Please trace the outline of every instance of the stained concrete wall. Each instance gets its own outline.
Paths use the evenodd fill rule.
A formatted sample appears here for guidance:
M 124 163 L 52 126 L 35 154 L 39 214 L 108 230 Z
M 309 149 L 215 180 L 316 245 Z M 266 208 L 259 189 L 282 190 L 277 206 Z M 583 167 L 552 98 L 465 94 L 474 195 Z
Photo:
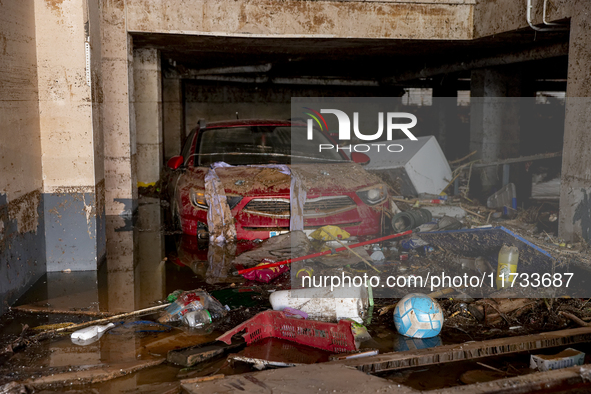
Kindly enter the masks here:
M 0 1 L 0 139 L 0 221 L 0 314 L 34 282 L 45 272 L 45 255 L 42 188 L 41 150 L 38 101 L 36 41 L 34 3 L 17 0 Z
M 128 31 L 133 32 L 148 32 L 190 34 L 245 35 L 249 37 L 266 36 L 346 37 L 355 38 L 462 39 L 472 39 L 473 26 L 472 21 L 474 0 L 388 1 L 290 1 L 268 0 L 214 0 L 210 1 L 196 0 L 187 2 L 183 0 L 127 0 Z
M 478 0 L 474 9 L 474 30 L 473 37 L 478 38 L 525 28 L 530 29 L 526 18 L 527 0 L 520 1 L 510 0 Z M 547 22 L 561 21 L 578 13 L 580 8 L 586 3 L 586 0 L 552 0 L 548 1 L 547 14 Z M 543 6 L 544 0 L 532 0 L 532 23 L 537 26 L 543 27 Z
M 137 178 L 138 186 L 142 187 L 153 186 L 159 181 L 163 159 L 162 136 L 162 87 L 159 50 L 154 49 L 135 49 L 134 54 L 134 61 L 135 117 L 137 137 Z
M 39 98 L 39 120 L 43 153 L 42 159 L 47 265 L 47 271 L 74 270 L 95 270 L 104 257 L 105 251 L 103 206 L 101 193 L 103 180 L 102 128 L 99 85 L 101 72 L 100 63 L 100 32 L 98 0 L 66 0 L 58 2 L 35 0 L 35 17 Z
M 237 114 L 240 119 L 289 119 L 291 115 L 291 97 L 393 97 L 401 95 L 401 90 L 395 87 L 387 88 L 370 87 L 285 85 L 209 82 L 202 81 L 185 81 L 184 88 L 185 136 L 198 124 L 199 119 L 212 121 L 236 119 Z M 179 154 L 180 148 L 175 154 Z

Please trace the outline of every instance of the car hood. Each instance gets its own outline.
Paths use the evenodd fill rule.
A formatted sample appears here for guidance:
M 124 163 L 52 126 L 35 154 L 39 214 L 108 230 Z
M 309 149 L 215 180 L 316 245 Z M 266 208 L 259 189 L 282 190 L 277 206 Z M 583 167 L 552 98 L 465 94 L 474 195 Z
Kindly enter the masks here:
M 300 178 L 309 194 L 329 194 L 333 195 L 337 193 L 351 192 L 382 182 L 378 177 L 365 171 L 359 164 L 353 163 L 316 164 L 294 164 L 289 166 Z M 227 194 L 244 196 L 253 195 L 266 195 L 289 194 L 291 177 L 274 168 L 247 166 L 237 166 L 216 168 L 216 172 L 222 183 Z M 203 178 L 207 169 L 201 168 L 195 171 L 199 179 L 194 186 L 203 187 Z

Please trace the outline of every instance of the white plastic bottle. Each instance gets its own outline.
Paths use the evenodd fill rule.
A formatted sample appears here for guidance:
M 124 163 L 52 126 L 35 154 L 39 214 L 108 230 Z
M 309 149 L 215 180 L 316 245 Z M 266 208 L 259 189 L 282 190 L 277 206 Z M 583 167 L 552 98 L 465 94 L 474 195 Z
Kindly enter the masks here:
M 270 302 L 274 310 L 282 310 L 288 307 L 300 310 L 308 314 L 309 318 L 316 319 L 334 321 L 342 319 L 349 318 L 361 324 L 369 306 L 369 293 L 366 287 L 362 286 L 360 287 L 342 287 L 336 288 L 332 292 L 330 287 L 310 288 L 291 290 L 276 291 L 270 295 Z
M 71 334 L 71 339 L 73 343 L 81 345 L 86 345 L 97 341 L 106 331 L 115 326 L 113 323 L 110 323 L 106 325 L 97 325 L 83 328 Z

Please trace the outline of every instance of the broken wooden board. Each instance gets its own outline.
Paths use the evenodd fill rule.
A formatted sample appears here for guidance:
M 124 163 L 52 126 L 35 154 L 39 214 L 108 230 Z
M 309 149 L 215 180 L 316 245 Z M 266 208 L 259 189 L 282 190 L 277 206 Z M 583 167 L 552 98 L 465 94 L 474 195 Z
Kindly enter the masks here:
M 419 393 L 415 390 L 398 384 L 379 377 L 373 376 L 343 365 L 327 364 L 313 364 L 289 368 L 275 369 L 260 372 L 229 376 L 219 376 L 215 379 L 208 381 L 190 379 L 181 381 L 182 388 L 188 393 L 249 393 L 324 394 L 337 392 L 344 393 L 389 393 L 395 391 L 402 394 Z
M 165 361 L 164 357 L 155 359 L 143 360 L 114 364 L 95 369 L 90 369 L 37 377 L 28 379 L 22 382 L 27 388 L 36 390 L 49 389 L 67 386 L 97 383 L 106 381 L 127 375 L 143 369 L 158 365 Z
M 357 368 L 363 372 L 370 373 L 428 365 L 500 355 L 556 347 L 591 341 L 591 326 L 544 333 L 466 343 L 440 346 L 432 348 L 383 354 L 365 358 L 341 361 L 334 361 L 337 363 Z
M 540 391 L 547 392 L 554 392 L 553 389 L 563 392 L 577 388 L 591 388 L 591 364 L 544 372 L 540 372 L 508 378 L 501 379 L 483 383 L 460 386 L 423 392 L 430 394 L 482 394 L 505 393 L 517 393 L 536 392 Z
M 245 341 L 240 341 L 229 345 L 220 341 L 214 341 L 180 349 L 169 350 L 166 361 L 186 367 L 190 367 L 196 364 L 207 360 L 231 351 L 237 351 L 246 345 Z
M 468 394 L 519 393 L 544 391 L 545 392 L 555 389 L 565 390 L 585 387 L 591 387 L 591 364 L 545 372 L 540 372 L 485 382 L 420 392 L 411 388 L 374 376 L 350 369 L 342 365 L 330 364 L 323 364 L 280 369 L 240 375 L 227 376 L 221 375 L 183 380 L 180 385 L 186 393 L 193 394 L 206 392 L 225 393 L 267 393 L 271 392 L 290 393 L 331 393 L 335 392 L 380 393 L 393 392 L 407 394 Z

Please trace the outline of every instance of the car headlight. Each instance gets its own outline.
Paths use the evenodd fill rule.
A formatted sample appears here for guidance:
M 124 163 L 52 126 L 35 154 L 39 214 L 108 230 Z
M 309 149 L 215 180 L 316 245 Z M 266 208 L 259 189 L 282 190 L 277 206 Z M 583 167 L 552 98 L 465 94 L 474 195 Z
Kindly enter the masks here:
M 378 185 L 373 187 L 358 191 L 357 190 L 357 194 L 364 203 L 368 205 L 374 205 L 379 203 L 383 201 L 387 198 L 387 190 L 385 185 Z
M 196 189 L 190 189 L 190 200 L 193 205 L 200 208 L 204 209 L 208 209 L 208 207 L 204 192 L 195 190 Z M 232 209 L 242 200 L 242 196 L 227 196 L 227 201 L 230 209 Z
M 204 209 L 208 209 L 208 206 L 205 197 L 204 192 L 195 190 L 196 189 L 191 189 L 190 192 L 190 200 L 193 205 L 200 208 Z

